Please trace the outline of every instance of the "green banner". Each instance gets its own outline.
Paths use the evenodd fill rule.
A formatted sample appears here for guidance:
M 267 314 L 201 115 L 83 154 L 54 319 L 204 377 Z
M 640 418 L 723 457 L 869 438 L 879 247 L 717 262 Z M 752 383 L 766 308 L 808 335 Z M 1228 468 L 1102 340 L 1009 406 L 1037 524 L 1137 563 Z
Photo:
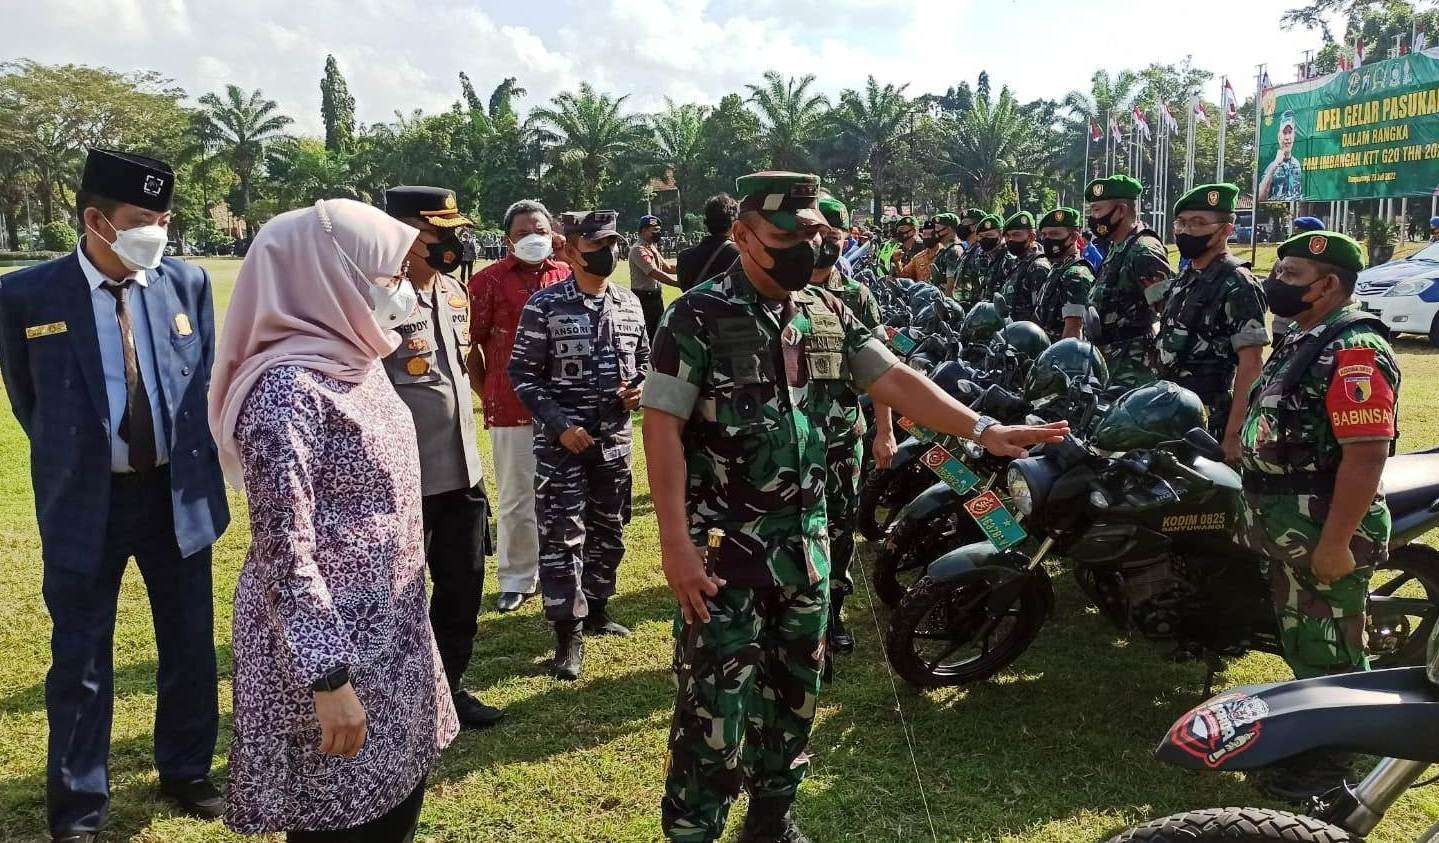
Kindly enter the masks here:
M 1430 50 L 1264 91 L 1259 141 L 1259 201 L 1324 201 L 1399 196 L 1430 195 L 1439 183 L 1439 50 Z

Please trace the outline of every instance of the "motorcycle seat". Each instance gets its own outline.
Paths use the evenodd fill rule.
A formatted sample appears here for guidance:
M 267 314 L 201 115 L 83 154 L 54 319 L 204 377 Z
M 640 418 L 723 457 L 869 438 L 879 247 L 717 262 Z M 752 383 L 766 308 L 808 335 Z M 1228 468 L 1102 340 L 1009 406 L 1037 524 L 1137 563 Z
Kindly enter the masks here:
M 1392 515 L 1397 518 L 1428 509 L 1439 501 L 1439 448 L 1428 451 L 1396 455 L 1386 461 L 1382 476 L 1382 488 Z

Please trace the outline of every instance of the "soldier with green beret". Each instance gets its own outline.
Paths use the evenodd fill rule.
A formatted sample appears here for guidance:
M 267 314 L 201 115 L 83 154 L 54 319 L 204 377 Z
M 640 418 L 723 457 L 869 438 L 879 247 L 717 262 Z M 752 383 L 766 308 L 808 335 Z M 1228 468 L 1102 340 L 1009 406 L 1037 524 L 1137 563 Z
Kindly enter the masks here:
M 826 649 L 830 567 L 825 480 L 832 402 L 843 385 L 864 390 L 926 428 L 973 439 L 995 454 L 1019 456 L 1028 445 L 1060 439 L 1068 426 L 1009 427 L 977 415 L 896 359 L 835 295 L 810 284 L 826 222 L 816 206 L 818 179 L 813 175 L 763 171 L 737 180 L 741 214 L 731 230 L 740 255 L 737 267 L 686 292 L 667 310 L 658 329 L 643 397 L 645 447 L 666 579 L 678 599 L 675 664 L 680 681 L 669 745 L 670 760 L 662 805 L 662 830 L 670 841 L 715 841 L 722 835 L 731 804 L 746 785 L 752 797 L 741 840 L 805 842 L 789 810 L 808 765 L 807 747 Z M 707 570 L 700 547 L 713 527 L 724 531 Z
M 1043 284 L 1049 274 L 1051 266 L 1036 242 L 1035 219 L 1031 212 L 1019 211 L 1008 218 L 1003 227 L 1005 247 L 1013 262 L 999 283 L 999 289 L 1008 307 L 1008 316 L 1014 321 L 1035 321 L 1036 303 Z
M 1093 273 L 1079 248 L 1079 233 L 1083 222 L 1078 210 L 1068 207 L 1059 207 L 1048 212 L 1039 222 L 1039 242 L 1051 268 L 1040 289 L 1036 305 L 1036 321 L 1047 333 L 1051 341 L 1082 336 L 1084 319 L 1093 282 Z
M 1250 271 L 1250 265 L 1229 253 L 1227 242 L 1234 229 L 1234 208 L 1239 189 L 1231 183 L 1200 185 L 1181 196 L 1174 208 L 1175 240 L 1181 256 L 1189 265 L 1172 285 L 1161 310 L 1157 357 L 1158 376 L 1196 392 L 1209 409 L 1210 433 L 1223 444 L 1228 461 L 1238 462 L 1240 429 L 1247 411 L 1249 391 L 1262 366 L 1263 349 L 1269 343 L 1263 290 Z
M 1366 600 L 1372 571 L 1386 560 L 1392 522 L 1379 482 L 1396 436 L 1400 370 L 1378 317 L 1363 312 L 1351 301 L 1357 275 L 1363 267 L 1360 245 L 1340 233 L 1319 230 L 1298 235 L 1281 244 L 1274 273 L 1262 283 L 1270 312 L 1296 322 L 1270 356 L 1253 387 L 1241 434 L 1241 467 L 1246 505 L 1241 526 L 1245 541 L 1267 561 L 1286 660 L 1298 678 L 1366 669 Z M 1299 799 L 1328 790 L 1347 772 L 1346 759 L 1332 757 L 1320 764 L 1306 754 L 1304 767 L 1283 769 L 1268 780 L 1266 790 L 1284 799 Z
M 1110 244 L 1096 275 L 1090 303 L 1098 312 L 1101 333 L 1096 342 L 1110 367 L 1111 384 L 1133 387 L 1150 382 L 1155 377 L 1150 365 L 1154 351 L 1156 310 L 1166 296 L 1173 274 L 1168 263 L 1168 254 L 1160 236 L 1139 221 L 1137 203 L 1143 189 L 1138 181 L 1124 174 L 1091 181 L 1086 188 L 1088 228 Z
M 939 242 L 939 251 L 932 264 L 930 282 L 951 295 L 958 280 L 959 269 L 964 255 L 964 248 L 958 234 L 961 224 L 960 218 L 955 214 L 946 212 L 935 215 L 932 219 Z
M 997 216 L 985 214 L 977 209 L 972 209 L 968 212 L 980 213 L 975 225 L 974 242 L 966 252 L 960 268 L 959 279 L 953 296 L 967 308 L 982 299 L 988 263 L 1000 244 L 1002 223 Z
M 977 208 L 970 208 L 959 214 L 961 223 L 956 235 L 963 245 L 966 255 L 973 249 L 977 236 L 977 227 L 979 223 L 985 216 L 985 212 Z
M 895 228 L 895 241 L 897 246 L 889 256 L 889 260 L 881 265 L 897 270 L 910 262 L 914 257 L 925 248 L 919 237 L 918 224 L 914 216 L 904 215 L 898 221 Z
M 1001 291 L 1003 282 L 1016 260 L 1004 244 L 1003 230 L 1005 219 L 997 215 L 991 215 L 985 219 L 994 227 L 985 229 L 980 238 L 981 248 L 986 250 L 986 260 L 982 265 L 982 269 L 979 297 L 980 301 L 992 301 Z

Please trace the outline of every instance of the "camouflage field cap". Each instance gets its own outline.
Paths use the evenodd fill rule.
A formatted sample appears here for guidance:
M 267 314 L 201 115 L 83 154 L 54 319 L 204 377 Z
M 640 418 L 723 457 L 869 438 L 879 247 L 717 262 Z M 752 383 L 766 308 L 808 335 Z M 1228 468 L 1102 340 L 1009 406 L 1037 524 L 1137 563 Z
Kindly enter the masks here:
M 1293 257 L 1306 258 L 1357 272 L 1364 268 L 1361 247 L 1356 241 L 1341 233 L 1330 231 L 1316 231 L 1302 233 L 1287 240 L 1278 247 L 1278 258 Z
M 1197 186 L 1183 195 L 1177 200 L 1174 209 L 1176 214 L 1186 211 L 1209 211 L 1229 213 L 1234 211 L 1239 189 L 1236 185 L 1229 183 L 1214 183 Z
M 819 180 L 817 175 L 783 171 L 761 171 L 736 178 L 736 193 L 740 201 L 740 212 L 755 211 L 763 214 L 770 223 L 785 231 L 797 231 L 804 225 L 821 225 L 827 223 L 817 206 Z
M 589 241 L 594 241 L 618 236 L 618 213 L 613 210 L 595 210 L 591 211 L 570 211 L 561 215 L 564 236 L 577 235 Z
M 1106 178 L 1092 180 L 1087 186 L 1085 192 L 1085 199 L 1090 202 L 1117 199 L 1138 199 L 1143 191 L 1143 186 L 1138 180 L 1126 175 L 1112 175 Z
M 1039 228 L 1057 227 L 1072 228 L 1079 228 L 1083 226 L 1083 218 L 1076 209 L 1062 206 L 1054 209 L 1045 214 L 1038 224 Z

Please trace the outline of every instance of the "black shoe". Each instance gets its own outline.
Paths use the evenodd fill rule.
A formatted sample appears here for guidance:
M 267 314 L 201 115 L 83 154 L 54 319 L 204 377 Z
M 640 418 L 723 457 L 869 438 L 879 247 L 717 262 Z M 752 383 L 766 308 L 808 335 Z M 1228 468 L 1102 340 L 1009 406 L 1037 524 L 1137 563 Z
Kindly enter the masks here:
M 1258 776 L 1255 784 L 1260 791 L 1271 798 L 1306 807 L 1314 800 L 1345 784 L 1352 775 L 1351 758 L 1346 754 L 1319 752 L 1309 752 L 1292 759 L 1283 765 L 1270 768 Z
M 837 594 L 832 597 L 827 635 L 829 648 L 832 652 L 841 653 L 849 653 L 853 651 L 855 644 L 855 639 L 844 624 L 841 614 L 844 600 L 843 596 Z
M 65 832 L 53 834 L 51 838 L 52 843 L 95 843 L 99 838 L 97 832 Z
M 497 724 L 504 718 L 505 714 L 502 710 L 482 703 L 475 699 L 468 691 L 461 690 L 453 694 L 453 702 L 461 728 L 468 730 L 478 730 L 488 728 Z
M 583 633 L 580 621 L 556 623 L 557 646 L 550 673 L 555 677 L 565 681 L 574 681 L 579 678 L 582 670 L 584 647 Z
M 811 843 L 810 839 L 800 830 L 790 811 L 792 798 L 780 799 L 752 798 L 739 839 L 740 843 Z
M 530 595 L 516 592 L 501 592 L 497 599 L 497 610 L 503 613 L 511 612 L 519 609 Z
M 201 819 L 218 819 L 224 815 L 225 801 L 221 792 L 206 776 L 192 780 L 186 781 L 173 780 L 169 781 L 161 780 L 159 792 L 179 807 L 183 813 Z
M 586 635 L 628 637 L 632 634 L 628 628 L 614 621 L 608 616 L 606 604 L 600 601 L 591 601 L 588 615 L 583 622 L 583 630 Z

